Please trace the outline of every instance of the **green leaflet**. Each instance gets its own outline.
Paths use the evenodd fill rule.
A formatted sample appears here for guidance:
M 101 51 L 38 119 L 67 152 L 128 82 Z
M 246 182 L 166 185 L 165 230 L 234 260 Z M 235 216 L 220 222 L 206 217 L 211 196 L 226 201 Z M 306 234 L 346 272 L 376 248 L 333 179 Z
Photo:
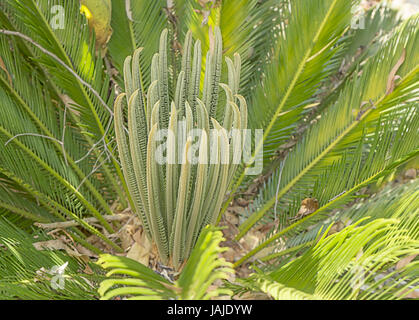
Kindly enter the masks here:
M 147 203 L 146 175 L 146 171 L 147 139 L 147 126 L 141 94 L 139 90 L 136 90 L 133 95 L 132 95 L 128 105 L 128 131 L 131 138 L 129 141 L 130 145 L 131 155 L 133 163 L 133 168 L 141 201 L 141 203 L 146 207 L 143 209 L 147 210 Z M 146 229 L 149 233 L 149 222 L 147 217 L 143 214 L 143 222 Z
M 201 58 L 201 45 L 199 41 L 193 44 L 191 32 L 186 35 L 181 71 L 176 75 L 177 81 L 174 91 L 169 86 L 169 68 L 167 60 L 167 43 L 168 31 L 164 30 L 161 36 L 159 53 L 155 54 L 151 62 L 150 82 L 142 78 L 140 63 L 141 48 L 135 51 L 133 57 L 127 57 L 124 64 L 124 77 L 126 92 L 120 95 L 115 102 L 115 130 L 121 162 L 131 195 L 135 200 L 135 211 L 140 217 L 150 238 L 155 242 L 162 262 L 180 269 L 192 250 L 203 227 L 216 222 L 223 199 L 237 166 L 233 161 L 240 161 L 242 143 L 241 132 L 247 124 L 247 109 L 245 99 L 238 94 L 238 87 L 241 61 L 238 55 L 234 55 L 234 62 L 230 59 L 226 59 L 229 71 L 229 85 L 220 83 L 222 56 L 222 43 L 220 30 L 216 27 L 214 47 L 208 54 L 205 84 L 201 95 L 200 88 Z M 219 85 L 226 93 L 226 103 L 219 107 L 218 99 Z M 222 111 L 221 121 L 216 119 L 217 109 Z M 122 105 L 125 100 L 128 104 L 128 110 L 124 113 Z M 143 88 L 143 81 L 151 84 L 148 89 Z M 174 92 L 173 101 L 169 101 L 169 92 Z M 236 103 L 240 101 L 240 109 Z
M 162 32 L 160 40 L 159 59 L 158 63 L 159 67 L 158 73 L 159 93 L 161 104 L 162 111 L 160 115 L 160 120 L 163 126 L 163 127 L 167 127 L 168 121 L 169 99 L 168 78 L 169 80 L 167 61 L 167 40 L 168 30 L 166 29 Z
M 162 213 L 160 209 L 160 202 L 159 200 L 162 195 L 160 192 L 161 185 L 158 165 L 155 160 L 156 145 L 154 138 L 159 124 L 154 124 L 149 136 L 147 154 L 147 177 L 148 199 L 149 206 L 150 208 L 149 213 L 152 229 L 152 238 L 156 243 L 160 256 L 164 262 L 167 262 L 167 255 L 168 251 L 167 244 L 167 236 L 164 227 Z
M 195 110 L 198 97 L 199 93 L 201 74 L 202 53 L 201 48 L 201 43 L 198 39 L 195 44 L 194 49 L 194 53 L 192 65 L 192 71 L 190 83 L 189 82 L 188 100 L 192 108 L 192 110 Z

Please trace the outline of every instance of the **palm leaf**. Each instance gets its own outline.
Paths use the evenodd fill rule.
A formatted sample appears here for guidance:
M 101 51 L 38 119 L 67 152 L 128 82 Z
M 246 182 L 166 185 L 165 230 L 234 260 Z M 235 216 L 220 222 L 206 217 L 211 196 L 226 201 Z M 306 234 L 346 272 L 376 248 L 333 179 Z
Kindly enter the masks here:
M 49 23 L 54 17 L 51 7 L 55 5 L 61 5 L 61 2 L 55 1 L 51 3 L 37 3 L 33 1 L 23 3 L 19 1 L 9 1 L 6 5 L 6 14 L 14 19 L 4 22 L 6 27 L 11 25 L 19 34 L 14 34 L 29 43 L 37 44 L 34 49 L 27 50 L 31 55 L 30 57 L 38 62 L 38 67 L 49 75 L 51 81 L 57 89 L 57 95 L 65 104 L 68 96 L 72 102 L 72 108 L 78 113 L 75 123 L 86 132 L 85 138 L 90 146 L 89 152 L 82 159 L 92 159 L 89 156 L 92 152 L 101 159 L 103 170 L 117 193 L 124 199 L 123 193 L 114 176 L 114 171 L 122 178 L 119 166 L 113 155 L 112 146 L 109 146 L 112 129 L 110 123 L 112 112 L 107 103 L 113 100 L 113 96 L 109 95 L 110 89 L 109 77 L 105 74 L 101 57 L 96 59 L 95 52 L 94 37 L 91 37 L 85 18 L 79 12 L 79 1 L 73 0 L 65 3 L 64 25 L 72 25 L 73 28 L 53 29 Z M 98 148 L 103 146 L 112 156 L 110 161 L 114 166 L 110 168 L 106 163 L 106 159 L 100 152 Z M 73 33 L 74 29 L 81 31 L 77 35 Z
M 404 23 L 390 41 L 370 60 L 361 75 L 348 83 L 334 106 L 327 111 L 316 124 L 311 127 L 285 161 L 282 178 L 280 182 L 278 172 L 269 183 L 279 188 L 267 188 L 268 194 L 261 190 L 260 200 L 255 201 L 256 205 L 251 208 L 249 220 L 241 226 L 241 236 L 280 200 L 280 207 L 287 206 L 309 196 L 314 187 L 316 179 L 331 164 L 342 157 L 345 152 L 353 150 L 364 131 L 371 132 L 375 130 L 379 119 L 387 118 L 391 119 L 389 111 L 396 106 L 402 112 L 411 108 L 411 104 L 405 102 L 413 100 L 417 97 L 418 73 L 416 39 L 419 35 L 417 26 L 418 18 L 416 17 Z M 406 57 L 403 64 L 398 73 L 402 78 L 394 92 L 386 93 L 390 73 L 396 64 L 404 54 L 406 51 Z M 361 106 L 365 106 L 362 102 L 371 100 L 375 107 L 361 112 Z M 269 193 L 273 189 L 278 192 Z
M 325 214 L 352 200 L 355 192 L 393 171 L 395 167 L 413 158 L 418 156 L 418 133 L 419 119 L 417 114 L 412 109 L 401 117 L 397 133 L 391 131 L 396 122 L 389 122 L 383 124 L 383 130 L 377 130 L 373 138 L 365 146 L 363 140 L 367 137 L 364 136 L 352 156 L 345 154 L 341 160 L 336 162 L 320 176 L 313 191 L 313 196 L 320 202 L 320 207 L 315 211 L 297 221 L 290 224 L 288 219 L 294 216 L 298 210 L 299 206 L 290 204 L 289 215 L 281 212 L 281 229 L 236 263 L 238 265 L 285 234 L 294 234 L 307 228 L 307 222 L 311 223 L 323 219 Z M 241 237 L 250 224 L 242 224 L 242 228 L 237 238 Z
M 263 155 L 265 162 L 269 161 L 279 147 L 289 136 L 306 106 L 312 103 L 312 97 L 328 73 L 327 67 L 336 51 L 334 46 L 350 23 L 350 13 L 351 1 L 312 1 L 308 2 L 299 0 L 290 2 L 289 11 L 289 22 L 277 44 L 271 63 L 264 70 L 265 78 L 255 90 L 249 111 L 250 126 L 254 129 L 264 128 L 263 139 L 255 142 L 252 160 L 256 160 Z M 243 165 L 240 175 L 232 188 L 232 194 L 241 185 L 252 162 L 251 160 L 246 169 Z M 222 211 L 226 209 L 229 199 L 225 204 Z M 303 37 L 300 30 L 306 30 Z
M 417 189 L 418 181 L 415 180 L 410 183 L 405 184 L 395 187 L 390 184 L 383 190 L 366 200 L 354 204 L 350 209 L 344 210 L 340 209 L 329 218 L 311 226 L 310 230 L 305 232 L 300 233 L 286 241 L 286 245 L 287 249 L 283 251 L 276 250 L 271 254 L 261 258 L 261 261 L 269 261 L 275 259 L 281 259 L 285 256 L 309 247 L 316 238 L 324 234 L 329 225 L 343 225 L 355 223 L 360 220 L 368 216 L 374 219 L 383 218 L 387 219 L 394 218 L 398 218 L 405 210 L 414 211 L 415 204 L 414 200 L 417 195 Z
M 393 272 L 391 267 L 396 265 L 401 259 L 417 252 L 419 243 L 417 235 L 417 208 L 409 207 L 400 208 L 394 216 L 399 219 L 386 219 L 378 218 L 362 225 L 363 219 L 337 233 L 330 236 L 325 232 L 321 240 L 300 257 L 268 274 L 256 274 L 252 280 L 256 282 L 255 286 L 277 299 L 291 298 L 296 297 L 306 299 L 400 299 L 419 287 L 412 275 L 417 267 L 417 262 L 413 262 Z M 290 296 L 296 289 L 300 294 Z

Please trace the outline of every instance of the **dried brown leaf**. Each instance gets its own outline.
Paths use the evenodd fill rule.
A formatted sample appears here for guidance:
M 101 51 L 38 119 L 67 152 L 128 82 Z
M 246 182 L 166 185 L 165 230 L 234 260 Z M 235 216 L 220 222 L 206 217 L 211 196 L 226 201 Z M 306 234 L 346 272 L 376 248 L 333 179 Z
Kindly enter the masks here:
M 388 95 L 392 93 L 394 91 L 395 87 L 396 75 L 398 71 L 404 62 L 406 57 L 406 51 L 407 50 L 403 49 L 402 55 L 393 68 L 390 73 L 388 78 L 387 83 L 386 95 Z
M 32 243 L 35 248 L 35 249 L 40 251 L 45 250 L 63 250 L 68 254 L 71 256 L 75 257 L 79 257 L 84 256 L 78 252 L 74 249 L 70 248 L 66 243 L 59 239 L 53 239 L 55 240 L 51 240 L 39 242 Z
M 404 268 L 405 267 L 419 255 L 417 254 L 413 255 L 411 255 L 404 258 L 399 261 L 396 265 L 396 270 L 399 270 Z
M 2 69 L 6 74 L 8 78 L 10 86 L 12 86 L 12 78 L 5 65 L 4 62 L 0 56 L 0 69 Z

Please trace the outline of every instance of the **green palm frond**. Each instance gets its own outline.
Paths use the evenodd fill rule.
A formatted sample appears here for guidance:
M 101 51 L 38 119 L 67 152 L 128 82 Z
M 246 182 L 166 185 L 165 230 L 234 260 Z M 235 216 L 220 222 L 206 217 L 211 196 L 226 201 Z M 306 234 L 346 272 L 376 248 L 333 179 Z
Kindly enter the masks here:
M 295 118 L 296 108 L 301 111 L 303 107 L 311 103 L 310 99 L 327 73 L 326 69 L 328 62 L 333 56 L 334 51 L 333 46 L 350 23 L 350 15 L 351 1 L 342 2 L 338 1 L 291 1 L 289 10 L 291 14 L 283 35 L 278 41 L 272 63 L 268 64 L 264 81 L 256 90 L 249 112 L 252 128 L 264 128 L 263 151 L 266 159 L 272 156 L 280 144 L 281 139 L 287 126 L 287 120 L 279 115 L 284 112 L 292 112 Z
M 79 1 L 67 1 L 65 8 L 65 24 L 72 24 L 74 28 L 81 30 L 77 35 L 72 32 L 72 28 L 53 29 L 48 22 L 52 20 L 53 16 L 50 9 L 52 4 L 42 2 L 38 4 L 33 1 L 26 2 L 16 1 L 9 1 L 10 14 L 15 14 L 17 18 L 15 24 L 17 29 L 54 54 L 76 72 L 86 81 L 92 83 L 92 87 L 98 92 L 108 94 L 108 88 L 102 86 L 110 85 L 104 80 L 105 76 L 101 65 L 101 60 L 95 57 L 94 45 L 92 49 L 89 31 L 85 18 L 79 12 Z M 96 137 L 101 138 L 105 131 L 104 125 L 109 114 L 106 114 L 106 109 L 89 91 L 80 81 L 60 66 L 49 56 L 42 54 L 39 58 L 44 66 L 54 77 L 55 82 L 74 100 L 75 104 L 74 108 L 82 113 L 82 119 Z M 41 35 L 48 34 L 49 38 Z M 109 97 L 104 97 L 105 101 Z M 59 2 L 54 4 L 63 4 Z
M 356 22 L 361 24 L 356 29 L 351 28 L 338 42 L 338 47 L 340 48 L 333 59 L 332 65 L 334 65 L 335 74 L 328 78 L 323 85 L 324 89 L 319 91 L 320 100 L 320 104 L 317 108 L 317 113 L 321 112 L 334 104 L 345 86 L 346 81 L 352 77 L 355 72 L 362 72 L 365 61 L 374 56 L 382 45 L 401 22 L 398 18 L 397 11 L 390 8 L 385 4 L 379 4 L 361 15 L 363 20 Z
M 124 192 L 115 178 L 115 172 L 122 178 L 121 172 L 112 150 L 115 145 L 111 140 L 112 130 L 110 123 L 112 110 L 108 106 L 113 99 L 110 88 L 109 76 L 104 72 L 103 62 L 100 57 L 96 57 L 95 48 L 95 41 L 89 30 L 86 19 L 80 13 L 80 4 L 78 0 L 67 1 L 63 7 L 61 1 L 44 2 L 38 3 L 32 0 L 28 2 L 16 1 L 8 1 L 5 5 L 5 12 L 10 18 L 2 23 L 2 29 L 10 27 L 17 33 L 7 35 L 18 37 L 20 46 L 25 46 L 25 54 L 27 59 L 31 59 L 34 63 L 44 74 L 55 90 L 56 99 L 61 100 L 65 104 L 70 104 L 73 112 L 68 112 L 69 119 L 73 119 L 73 124 L 85 132 L 83 143 L 89 145 L 89 152 L 84 155 L 83 161 L 96 161 L 99 157 L 102 170 L 118 195 L 125 201 Z M 63 22 L 64 28 L 53 28 L 50 22 L 56 18 L 51 8 L 58 5 L 64 8 Z M 102 146 L 109 154 L 111 166 L 107 163 L 107 159 L 100 150 Z M 75 34 L 73 30 L 81 30 Z
M 0 110 L 0 171 L 9 185 L 11 182 L 22 195 L 6 193 L 0 195 L 1 203 L 12 211 L 40 222 L 61 220 L 65 217 L 78 220 L 85 215 L 93 215 L 103 222 L 110 232 L 114 229 L 102 218 L 102 212 L 112 213 L 109 208 L 107 197 L 98 191 L 110 188 L 109 181 L 105 182 L 96 175 L 91 174 L 96 163 L 78 162 L 88 151 L 88 146 L 84 146 L 84 136 L 72 126 L 70 120 L 65 116 L 72 110 L 63 110 L 61 105 L 57 105 L 52 95 L 43 85 L 45 80 L 41 76 L 31 72 L 31 65 L 26 62 L 19 55 L 12 57 L 10 47 L 18 52 L 17 42 L 11 40 L 7 42 L 2 37 L 0 53 L 7 72 L 0 75 L 0 90 L 3 106 Z M 8 76 L 13 80 L 10 84 Z M 105 239 L 104 235 L 100 236 Z
M 409 113 L 413 105 L 408 102 L 417 99 L 418 89 L 418 68 L 417 39 L 419 35 L 418 28 L 418 17 L 414 17 L 403 24 L 392 38 L 368 63 L 361 75 L 348 83 L 333 107 L 329 108 L 322 116 L 320 120 L 311 127 L 285 161 L 281 181 L 278 180 L 280 176 L 277 172 L 269 183 L 271 186 L 262 191 L 254 206 L 250 207 L 248 220 L 240 227 L 242 235 L 272 209 L 278 200 L 278 207 L 285 208 L 298 205 L 298 201 L 310 196 L 317 180 L 333 162 L 339 160 L 345 153 L 354 151 L 359 140 L 363 135 L 373 133 L 383 120 L 391 121 L 397 113 Z M 405 55 L 405 59 L 397 73 L 401 78 L 394 91 L 388 92 L 389 75 L 396 64 Z M 413 149 L 404 149 L 403 145 L 399 145 L 400 151 L 408 153 L 413 151 L 415 146 L 410 145 Z M 370 107 L 366 106 L 366 101 L 370 101 Z M 418 106 L 414 104 L 413 111 Z M 390 112 L 395 109 L 399 112 Z
M 313 97 L 324 79 L 332 69 L 328 68 L 334 55 L 337 51 L 336 43 L 350 24 L 351 15 L 350 10 L 353 1 L 298 1 L 291 1 L 288 7 L 289 15 L 288 23 L 277 42 L 271 61 L 263 71 L 264 79 L 252 95 L 251 103 L 249 109 L 249 126 L 254 129 L 263 129 L 263 138 L 254 144 L 253 160 L 263 155 L 264 162 L 268 163 L 276 153 L 279 146 L 290 137 L 306 107 L 313 103 Z M 243 166 L 237 179 L 232 188 L 232 192 L 236 191 L 244 180 L 248 167 Z M 229 201 L 223 207 L 224 212 Z
M 103 278 L 100 275 L 92 276 L 79 271 L 86 267 L 82 261 L 77 259 L 57 250 L 53 251 L 39 251 L 34 247 L 33 243 L 43 241 L 47 241 L 51 239 L 39 232 L 36 238 L 32 235 L 26 233 L 4 218 L 0 218 L 0 299 L 7 299 L 63 300 L 74 299 L 94 299 L 98 296 L 96 291 L 97 283 Z M 66 266 L 62 275 L 64 281 L 60 283 L 58 278 L 56 287 L 50 283 L 55 282 L 53 268 L 59 266 Z M 100 271 L 92 264 L 88 268 L 93 268 L 96 272 Z
M 325 218 L 325 214 L 353 200 L 355 192 L 393 171 L 399 165 L 419 155 L 418 137 L 419 129 L 419 118 L 415 110 L 418 104 L 414 104 L 413 109 L 407 109 L 397 122 L 396 118 L 389 122 L 381 122 L 374 136 L 368 139 L 366 135 L 362 137 L 360 142 L 352 154 L 345 153 L 341 159 L 331 164 L 329 168 L 321 174 L 312 190 L 312 194 L 319 202 L 319 208 L 301 219 L 290 223 L 290 218 L 296 215 L 299 208 L 299 202 L 290 203 L 289 212 L 280 211 L 279 218 L 281 229 L 262 243 L 239 261 L 237 264 L 241 263 L 285 234 L 293 235 L 305 229 L 308 225 Z M 239 238 L 248 230 L 257 217 L 253 216 L 240 226 Z M 394 133 L 393 128 L 397 126 L 398 130 Z
M 106 276 L 113 278 L 102 281 L 98 291 L 102 299 L 111 299 L 117 296 L 122 296 L 128 299 L 170 299 L 203 300 L 225 295 L 227 296 L 231 295 L 231 290 L 220 288 L 209 288 L 215 281 L 227 279 L 229 275 L 234 273 L 230 263 L 227 263 L 223 258 L 219 258 L 219 254 L 227 249 L 219 247 L 220 242 L 223 241 L 222 234 L 218 229 L 207 226 L 202 232 L 191 255 L 178 280 L 174 283 L 141 264 L 128 258 L 105 255 L 101 256 L 97 263 L 106 269 L 110 269 Z
M 310 230 L 300 233 L 286 241 L 286 248 L 284 251 L 276 250 L 271 254 L 261 258 L 261 261 L 268 261 L 284 257 L 291 253 L 295 253 L 302 249 L 307 248 L 320 236 L 325 232 L 330 225 L 342 226 L 354 223 L 368 216 L 372 219 L 383 218 L 387 219 L 394 218 L 399 218 L 403 211 L 414 212 L 416 204 L 414 200 L 418 195 L 418 180 L 415 180 L 410 183 L 396 187 L 389 185 L 383 190 L 376 194 L 371 198 L 359 202 L 346 210 L 340 209 L 329 218 L 311 226 Z
M 417 235 L 417 221 L 418 213 L 417 208 L 412 211 L 403 210 L 398 219 L 376 219 L 360 226 L 361 220 L 337 233 L 330 236 L 325 232 L 321 240 L 300 257 L 268 274 L 259 273 L 244 282 L 251 282 L 253 286 L 277 299 L 336 299 L 340 300 L 345 299 L 401 299 L 411 292 L 419 288 L 418 280 L 413 277 L 418 267 L 418 263 L 414 261 L 400 269 L 395 270 L 394 266 L 403 258 L 417 253 L 419 243 Z

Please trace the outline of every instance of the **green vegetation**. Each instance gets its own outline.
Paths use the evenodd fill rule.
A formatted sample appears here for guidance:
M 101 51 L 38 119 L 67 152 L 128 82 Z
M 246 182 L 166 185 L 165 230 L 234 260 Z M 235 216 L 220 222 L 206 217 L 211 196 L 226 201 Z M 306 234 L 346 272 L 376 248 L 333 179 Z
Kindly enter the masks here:
M 408 299 L 418 297 L 419 199 L 417 176 L 419 153 L 419 13 L 401 21 L 395 11 L 379 3 L 362 14 L 363 28 L 352 12 L 360 1 L 322 0 L 220 0 L 209 1 L 117 0 L 61 1 L 7 0 L 0 2 L 0 299 L 161 299 L 262 298 L 271 299 Z M 262 174 L 251 176 L 254 163 L 263 164 Z M 249 161 L 232 161 L 243 157 L 242 147 L 249 152 Z M 170 133 L 164 138 L 160 136 L 161 131 Z

